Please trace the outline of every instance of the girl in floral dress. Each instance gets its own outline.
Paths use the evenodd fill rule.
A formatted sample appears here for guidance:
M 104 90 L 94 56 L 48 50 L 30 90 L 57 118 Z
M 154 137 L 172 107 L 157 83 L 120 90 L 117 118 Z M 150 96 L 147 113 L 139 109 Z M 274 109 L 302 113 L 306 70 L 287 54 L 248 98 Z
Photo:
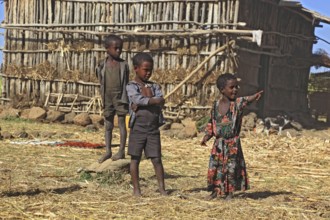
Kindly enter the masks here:
M 249 185 L 244 158 L 241 146 L 239 134 L 240 134 L 242 117 L 242 111 L 246 105 L 260 98 L 263 91 L 258 92 L 252 96 L 240 97 L 236 98 L 238 90 L 238 83 L 237 78 L 232 74 L 226 73 L 219 76 L 217 80 L 217 87 L 222 95 L 214 104 L 211 115 L 211 118 L 206 128 L 206 133 L 201 143 L 202 146 L 206 146 L 206 142 L 212 137 L 216 137 L 211 152 L 207 177 L 208 187 L 212 192 L 208 199 L 212 199 L 222 195 L 226 195 L 226 199 L 231 199 L 233 196 L 233 192 L 237 190 L 245 190 L 249 189 Z

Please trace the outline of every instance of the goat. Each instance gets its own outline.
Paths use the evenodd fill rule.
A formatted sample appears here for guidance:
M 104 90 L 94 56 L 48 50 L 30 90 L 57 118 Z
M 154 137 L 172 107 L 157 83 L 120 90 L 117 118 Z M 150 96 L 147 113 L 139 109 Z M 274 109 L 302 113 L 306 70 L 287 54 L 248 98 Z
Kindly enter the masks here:
M 289 125 L 291 121 L 287 115 L 279 115 L 275 117 L 269 117 L 265 118 L 263 123 L 264 125 L 264 130 L 268 137 L 269 136 L 269 132 L 271 128 L 272 129 L 278 130 L 278 133 L 276 134 L 280 135 L 282 134 L 282 130 L 288 125 Z

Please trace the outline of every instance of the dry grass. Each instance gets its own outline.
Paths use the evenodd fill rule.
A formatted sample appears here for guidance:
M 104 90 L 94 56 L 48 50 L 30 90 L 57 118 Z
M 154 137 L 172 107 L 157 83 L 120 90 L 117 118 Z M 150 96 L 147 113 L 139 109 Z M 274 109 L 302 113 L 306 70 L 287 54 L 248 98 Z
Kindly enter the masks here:
M 229 202 L 219 199 L 207 202 L 204 198 L 209 194 L 205 189 L 209 150 L 198 145 L 200 137 L 192 140 L 176 140 L 162 136 L 163 150 L 163 159 L 166 175 L 166 185 L 171 195 L 167 197 L 159 196 L 156 191 L 157 186 L 151 162 L 147 160 L 141 161 L 141 181 L 143 197 L 139 200 L 131 196 L 132 191 L 129 174 L 122 174 L 120 181 L 107 178 L 106 174 L 97 176 L 93 178 L 85 173 L 77 173 L 78 168 L 87 166 L 96 161 L 105 149 L 87 149 L 45 146 L 14 145 L 7 141 L 0 141 L 0 219 L 108 219 L 112 218 L 125 219 L 308 219 L 323 219 L 330 218 L 330 146 L 329 142 L 330 130 L 315 132 L 321 137 L 313 137 L 314 131 L 301 137 L 293 138 L 271 136 L 267 137 L 248 134 L 242 139 L 242 143 L 251 183 L 251 190 L 244 193 L 236 193 L 236 198 Z M 103 130 L 96 133 L 87 132 L 83 127 L 54 124 L 44 124 L 19 121 L 0 121 L 2 130 L 12 132 L 22 129 L 28 131 L 43 131 L 56 132 L 51 140 L 57 140 L 69 135 L 71 139 L 98 142 L 103 141 Z M 118 143 L 118 131 L 115 129 L 115 138 L 114 143 Z
M 40 80 L 47 79 L 51 80 L 57 78 L 58 74 L 55 67 L 49 61 L 45 61 L 45 62 L 39 64 L 33 67 L 21 66 L 13 64 L 10 64 L 6 66 L 5 74 L 12 76 L 16 76 L 20 78 L 31 78 L 35 80 Z

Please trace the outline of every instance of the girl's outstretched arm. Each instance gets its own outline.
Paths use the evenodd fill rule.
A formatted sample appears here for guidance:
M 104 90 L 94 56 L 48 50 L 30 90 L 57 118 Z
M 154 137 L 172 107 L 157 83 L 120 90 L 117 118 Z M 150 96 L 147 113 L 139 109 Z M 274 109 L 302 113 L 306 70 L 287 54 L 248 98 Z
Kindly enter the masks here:
M 253 95 L 249 96 L 248 97 L 248 102 L 258 101 L 260 99 L 261 95 L 263 92 L 263 90 L 262 90 L 258 92 Z

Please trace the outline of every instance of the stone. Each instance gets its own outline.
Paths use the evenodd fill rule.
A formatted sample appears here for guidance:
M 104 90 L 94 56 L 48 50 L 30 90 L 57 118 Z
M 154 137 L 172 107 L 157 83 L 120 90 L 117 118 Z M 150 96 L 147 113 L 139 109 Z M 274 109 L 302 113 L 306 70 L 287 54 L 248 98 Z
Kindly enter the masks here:
M 178 131 L 176 136 L 180 139 L 191 139 L 195 137 L 197 137 L 197 129 L 194 127 L 188 126 L 190 127 L 185 127 L 185 128 L 179 131 Z
M 182 122 L 183 123 L 179 123 L 175 122 L 170 125 L 170 131 L 166 132 L 164 132 L 164 134 L 170 137 L 176 137 L 180 139 L 187 139 L 192 138 L 197 136 L 198 132 L 196 127 L 196 123 L 190 118 L 186 118 L 180 122 Z
M 290 138 L 292 137 L 296 137 L 301 135 L 301 132 L 300 132 L 295 129 L 287 129 L 283 130 L 281 135 L 284 136 L 286 136 Z
M 46 120 L 50 122 L 59 122 L 63 120 L 64 120 L 64 113 L 57 111 L 53 110 L 49 110 L 47 113 Z
M 3 138 L 4 139 L 12 139 L 13 137 L 14 136 L 10 133 L 6 131 L 2 131 L 1 134 L 1 135 Z
M 184 129 L 184 125 L 180 123 L 172 123 L 171 125 L 171 129 L 178 130 Z
M 86 126 L 92 123 L 91 119 L 88 114 L 89 113 L 81 113 L 77 115 L 76 115 L 73 120 L 74 124 L 82 126 Z
M 175 137 L 176 130 L 160 130 L 161 134 L 161 136 L 166 136 L 171 138 Z
M 169 130 L 171 127 L 171 123 L 166 123 L 159 128 L 161 130 Z
M 191 126 L 195 126 L 196 123 L 194 122 L 192 118 L 186 117 L 188 118 L 184 118 L 182 121 L 181 119 L 181 122 L 185 127 Z
M 46 112 L 43 108 L 39 107 L 32 107 L 29 112 L 28 118 L 34 120 L 40 120 L 45 118 L 46 116 Z
M 86 126 L 87 131 L 94 132 L 98 131 L 98 127 L 94 124 L 90 124 Z
M 70 124 L 74 123 L 74 119 L 76 115 L 76 114 L 75 112 L 71 112 L 69 113 L 64 115 L 64 120 L 61 122 L 64 123 Z
M 110 158 L 102 163 L 95 162 L 86 168 L 84 170 L 87 172 L 94 172 L 98 173 L 107 172 L 114 172 L 118 171 L 123 172 L 129 172 L 130 160 L 131 159 L 124 159 L 113 161 Z
M 10 118 L 18 118 L 20 115 L 20 110 L 13 108 L 9 107 L 11 108 L 4 108 L 2 112 L 0 113 L 0 117 L 1 119 Z
M 29 117 L 30 109 L 24 109 L 21 111 L 20 118 L 25 119 L 29 119 Z
M 256 113 L 252 112 L 248 114 L 242 118 L 242 130 L 251 131 L 255 128 L 257 119 L 257 117 Z
M 33 139 L 34 139 L 40 136 L 40 135 L 39 131 L 30 131 L 29 133 L 29 137 Z
M 70 138 L 71 138 L 75 135 L 72 133 L 64 133 L 59 135 L 61 136 L 59 137 L 67 139 Z
M 100 115 L 94 114 L 93 114 L 89 115 L 89 116 L 93 124 L 98 125 L 102 125 L 103 127 L 104 123 L 104 117 Z
M 303 130 L 303 126 L 298 122 L 294 121 L 291 121 L 290 123 L 293 128 L 299 131 Z
M 18 131 L 13 134 L 14 137 L 19 138 L 28 138 L 29 136 L 29 135 L 26 131 L 22 130 L 20 131 Z
M 45 139 L 50 138 L 51 138 L 55 136 L 56 134 L 56 132 L 50 132 L 44 131 L 46 132 L 41 132 L 40 135 L 42 138 L 47 138 Z

